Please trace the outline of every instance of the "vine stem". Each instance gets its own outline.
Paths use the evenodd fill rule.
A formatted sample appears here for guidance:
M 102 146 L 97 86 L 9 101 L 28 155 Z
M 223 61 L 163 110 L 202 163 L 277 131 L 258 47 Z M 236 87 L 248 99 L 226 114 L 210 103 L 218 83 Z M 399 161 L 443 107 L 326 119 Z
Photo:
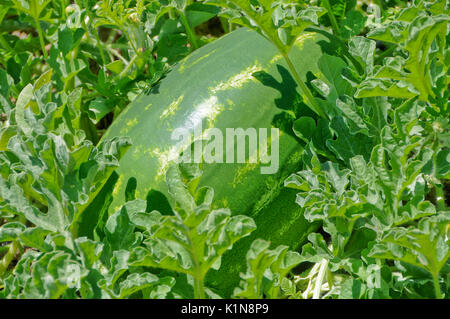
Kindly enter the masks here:
M 191 28 L 184 12 L 179 11 L 180 20 L 184 27 L 187 35 L 189 39 L 189 43 L 192 45 L 192 49 L 195 50 L 199 47 L 196 36 L 192 28 Z
M 433 281 L 435 292 L 436 298 L 438 299 L 442 299 L 442 295 L 439 283 L 439 279 L 437 274 L 433 274 Z
M 310 108 L 320 116 L 325 119 L 328 119 L 328 117 L 314 98 L 311 92 L 301 78 L 298 73 L 295 67 L 289 57 L 288 54 L 283 54 L 283 56 L 287 63 L 297 83 L 300 87 L 302 91 L 305 95 L 309 102 L 310 106 Z

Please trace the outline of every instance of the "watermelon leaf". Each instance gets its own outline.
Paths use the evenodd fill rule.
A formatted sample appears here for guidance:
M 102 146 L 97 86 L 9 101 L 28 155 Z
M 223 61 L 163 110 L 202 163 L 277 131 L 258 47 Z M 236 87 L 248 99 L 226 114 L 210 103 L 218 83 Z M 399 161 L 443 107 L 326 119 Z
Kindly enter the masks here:
M 167 181 L 169 185 L 169 191 L 175 198 L 177 205 L 172 216 L 164 216 L 155 211 L 149 213 L 153 216 L 145 227 L 149 230 L 149 235 L 145 242 L 146 248 L 138 247 L 131 254 L 131 264 L 135 266 L 148 266 L 170 270 L 185 274 L 193 278 L 194 297 L 199 298 L 205 298 L 204 278 L 211 268 L 217 269 L 220 267 L 221 257 L 238 240 L 249 235 L 257 227 L 251 218 L 241 215 L 232 216 L 229 209 L 211 209 L 211 203 L 212 189 L 199 189 L 195 195 L 189 191 L 187 185 L 192 179 L 187 179 L 178 165 L 170 167 L 167 173 Z

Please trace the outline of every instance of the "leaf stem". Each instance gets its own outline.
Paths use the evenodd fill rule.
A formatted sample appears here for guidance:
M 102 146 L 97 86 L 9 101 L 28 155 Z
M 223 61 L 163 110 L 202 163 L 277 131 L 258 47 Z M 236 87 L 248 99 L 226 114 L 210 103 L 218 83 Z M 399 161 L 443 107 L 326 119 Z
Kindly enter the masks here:
M 0 34 L 0 45 L 4 47 L 7 51 L 11 51 L 13 50 L 9 44 L 3 36 L 4 35 Z
M 380 15 L 384 15 L 384 9 L 382 1 L 378 0 L 375 0 L 376 4 L 379 6 L 380 11 Z
M 66 1 L 64 0 L 60 0 L 61 9 L 61 13 L 62 17 L 65 21 L 66 18 L 66 14 L 65 12 L 66 6 Z
M 87 15 L 89 19 L 89 27 L 86 23 L 84 19 L 82 23 L 86 30 L 86 35 L 89 41 L 90 36 L 89 35 L 89 30 L 93 33 L 98 46 L 98 49 L 104 66 L 105 65 L 107 64 L 107 60 L 106 60 L 104 51 L 105 51 L 103 44 L 100 39 L 98 29 L 92 26 L 91 25 L 91 21 L 95 21 L 92 17 L 92 13 L 89 8 L 90 7 L 86 4 L 85 3 Z
M 126 65 L 130 64 L 129 63 L 121 54 L 114 49 L 112 48 L 106 47 L 106 50 L 113 55 L 119 59 Z
M 374 64 L 378 64 L 382 62 L 384 58 L 391 54 L 397 47 L 396 45 L 391 45 L 390 47 L 378 55 L 375 59 Z
M 123 31 L 123 32 L 125 36 L 128 40 L 132 48 L 136 55 L 139 55 L 139 53 L 133 41 L 132 42 L 132 38 L 129 35 L 128 31 L 126 29 L 125 31 L 125 26 L 122 26 L 124 27 L 120 29 Z
M 231 32 L 231 24 L 228 19 L 222 18 L 224 17 L 219 17 L 220 22 L 223 29 L 226 34 L 230 32 Z
M 434 136 L 433 148 L 435 152 L 433 158 L 434 170 L 433 175 L 436 181 L 439 181 L 432 184 L 434 184 L 434 185 L 436 204 L 438 211 L 445 211 L 447 208 L 446 202 L 445 200 L 444 185 L 442 181 L 440 181 L 437 175 L 436 170 L 438 166 L 437 157 L 437 155 L 440 149 L 440 146 L 439 139 L 436 132 L 435 131 Z
M 182 23 L 184 27 L 190 43 L 192 47 L 192 50 L 196 50 L 199 47 L 195 33 L 192 28 L 191 28 L 184 12 L 180 11 L 179 10 L 179 15 L 181 22 Z
M 340 29 L 337 23 L 337 21 L 332 11 L 331 6 L 328 0 L 322 0 L 322 1 L 330 19 L 331 25 L 332 25 L 333 33 L 338 36 L 340 35 Z
M 36 28 L 37 28 L 39 39 L 42 51 L 43 51 L 44 59 L 47 60 L 48 58 L 47 52 L 46 52 L 44 39 L 42 30 L 40 24 L 39 19 L 35 17 Z
M 197 276 L 194 276 L 194 298 L 197 299 L 205 299 L 205 294 L 203 280 L 202 278 L 197 278 Z
M 443 296 L 442 295 L 439 282 L 439 278 L 437 274 L 433 274 L 433 281 L 435 292 L 436 299 L 442 299 Z
M 443 184 L 436 184 L 435 187 L 436 197 L 436 201 L 437 207 L 439 211 L 445 211 L 446 209 L 445 197 L 443 188 Z
M 9 266 L 15 255 L 16 255 L 20 248 L 20 244 L 18 241 L 14 241 L 10 244 L 8 252 L 5 255 L 1 261 L 0 266 L 0 277 L 6 272 Z
M 99 51 L 103 64 L 105 65 L 107 64 L 104 52 L 104 48 L 102 43 L 100 39 L 98 34 L 98 30 L 95 28 L 93 28 L 95 38 L 97 43 L 99 47 Z M 87 35 L 89 32 L 88 30 Z
M 120 73 L 117 77 L 120 79 L 121 78 L 126 75 L 126 74 L 131 68 L 136 61 L 138 57 L 138 55 L 134 55 L 132 59 L 130 60 L 126 66 Z
M 196 228 L 192 229 L 193 228 L 186 228 L 186 234 L 189 243 L 189 247 L 191 251 L 191 255 L 194 265 L 194 273 L 192 274 L 194 281 L 194 299 L 205 299 L 204 282 L 203 283 L 204 277 L 204 272 L 202 271 L 201 262 L 202 258 L 199 255 L 197 250 L 198 248 L 194 243 L 192 239 L 192 232 L 197 232 Z
M 325 119 L 328 119 L 328 117 L 314 98 L 311 92 L 301 78 L 298 73 L 295 67 L 289 57 L 288 54 L 283 54 L 283 56 L 287 63 L 296 81 L 300 87 L 302 91 L 306 97 L 310 105 L 310 108 L 321 117 Z
M 327 273 L 328 265 L 329 261 L 326 259 L 324 259 L 321 263 L 319 270 L 316 280 L 312 299 L 319 299 L 325 275 Z

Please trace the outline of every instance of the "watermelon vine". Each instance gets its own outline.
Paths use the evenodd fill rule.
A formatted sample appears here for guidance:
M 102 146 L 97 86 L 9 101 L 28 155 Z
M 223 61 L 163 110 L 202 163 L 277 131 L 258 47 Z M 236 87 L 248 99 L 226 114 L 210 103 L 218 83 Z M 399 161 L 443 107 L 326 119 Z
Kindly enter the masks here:
M 450 169 L 449 104 L 449 0 L 390 0 L 370 1 L 314 0 L 282 1 L 254 0 L 66 1 L 8 0 L 0 3 L 0 299 L 54 299 L 207 299 L 230 298 L 253 299 L 408 299 L 425 298 L 448 299 L 450 295 L 450 214 L 449 205 Z

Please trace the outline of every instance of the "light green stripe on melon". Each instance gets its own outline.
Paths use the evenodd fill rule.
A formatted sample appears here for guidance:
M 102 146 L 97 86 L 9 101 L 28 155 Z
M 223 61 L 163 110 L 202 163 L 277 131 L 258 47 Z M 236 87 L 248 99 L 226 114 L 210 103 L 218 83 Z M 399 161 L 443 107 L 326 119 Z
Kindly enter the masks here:
M 215 87 L 210 89 L 211 94 L 217 94 L 218 92 L 227 90 L 233 88 L 241 88 L 246 82 L 251 81 L 255 81 L 253 74 L 256 72 L 262 71 L 262 67 L 255 62 L 255 64 L 243 70 L 239 73 L 233 76 L 227 81 L 223 83 L 222 82 Z
M 189 57 L 188 57 L 183 61 L 180 64 L 178 70 L 178 72 L 182 73 L 186 70 L 188 70 L 197 64 L 201 62 L 201 61 L 209 56 L 215 52 L 217 50 L 212 50 L 208 53 L 207 53 L 196 60 L 192 62 L 188 61 Z M 187 66 L 185 65 L 189 63 L 189 65 Z
M 174 115 L 178 108 L 180 104 L 184 97 L 184 95 L 181 95 L 168 106 L 167 109 L 164 110 L 160 117 L 161 120 L 163 120 L 167 118 L 168 116 L 173 115 Z
M 281 78 L 279 67 L 288 68 L 271 43 L 253 31 L 241 28 L 195 51 L 171 71 L 152 94 L 141 96 L 131 103 L 107 131 L 104 138 L 125 134 L 131 137 L 134 146 L 123 156 L 117 171 L 120 177 L 112 207 L 120 206 L 124 200 L 124 191 L 129 177 L 137 178 L 137 192 L 144 198 L 149 189 L 155 189 L 167 194 L 167 187 L 164 182 L 164 174 L 171 161 L 177 158 L 180 150 L 176 148 L 176 141 L 171 141 L 171 133 L 175 128 L 184 127 L 192 133 L 195 126 L 202 122 L 204 133 L 211 127 L 220 128 L 225 135 L 225 128 L 269 128 L 269 133 L 274 117 L 284 111 L 275 104 L 282 103 L 282 108 L 290 108 L 295 101 L 284 95 L 277 89 L 264 85 L 253 76 L 255 72 L 265 72 L 284 89 L 297 89 L 293 78 Z M 214 188 L 215 198 L 214 207 L 228 206 L 234 214 L 244 214 L 254 218 L 258 228 L 251 236 L 236 243 L 234 248 L 223 257 L 220 273 L 211 273 L 207 279 L 208 285 L 217 289 L 229 296 L 239 281 L 239 272 L 245 271 L 245 254 L 252 240 L 259 237 L 269 240 L 275 245 L 283 244 L 297 248 L 315 226 L 306 222 L 295 200 L 296 192 L 283 187 L 283 179 L 300 168 L 298 162 L 302 149 L 295 138 L 286 133 L 279 136 L 279 153 L 280 169 L 276 175 L 261 175 L 259 167 L 263 164 L 244 163 L 240 164 L 203 164 L 204 172 L 198 186 L 210 186 Z M 323 53 L 319 41 L 328 42 L 325 37 L 315 34 L 306 34 L 293 48 L 290 56 L 304 82 L 308 72 L 315 74 L 319 72 L 317 61 Z M 137 122 L 130 126 L 125 125 L 136 118 Z

